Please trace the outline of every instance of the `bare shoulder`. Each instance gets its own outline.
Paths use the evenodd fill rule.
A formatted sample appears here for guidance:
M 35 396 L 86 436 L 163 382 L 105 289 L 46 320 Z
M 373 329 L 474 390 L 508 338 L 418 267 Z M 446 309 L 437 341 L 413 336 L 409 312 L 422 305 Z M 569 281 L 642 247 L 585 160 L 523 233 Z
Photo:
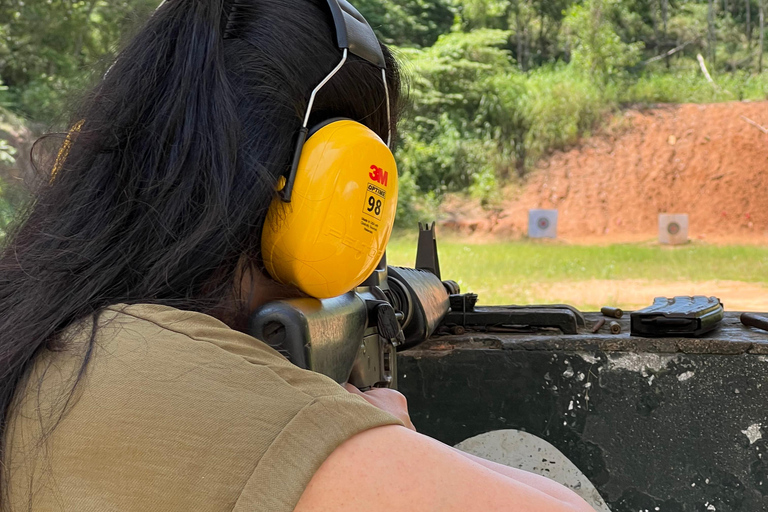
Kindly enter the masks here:
M 294 512 L 390 512 L 394 510 L 456 512 L 478 511 L 489 512 L 587 512 L 593 509 L 565 488 L 559 488 L 557 493 L 548 492 L 554 484 L 545 480 L 517 479 L 493 470 L 432 439 L 399 426 L 384 426 L 365 431 L 346 441 L 333 452 L 314 475 L 296 507 Z

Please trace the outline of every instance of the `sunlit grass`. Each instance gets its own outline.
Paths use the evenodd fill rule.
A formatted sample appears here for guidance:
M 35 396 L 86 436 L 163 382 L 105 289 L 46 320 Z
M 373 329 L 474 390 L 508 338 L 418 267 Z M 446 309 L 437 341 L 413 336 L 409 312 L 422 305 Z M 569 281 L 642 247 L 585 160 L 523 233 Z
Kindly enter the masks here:
M 590 286 L 595 280 L 669 282 L 739 281 L 765 286 L 768 298 L 768 247 L 690 245 L 679 247 L 669 247 L 647 244 L 622 244 L 603 246 L 586 246 L 528 242 L 469 244 L 458 241 L 438 241 L 442 278 L 459 281 L 463 290 L 479 293 L 481 302 L 487 304 L 522 304 L 556 302 L 560 297 L 546 290 L 564 288 L 559 283 L 573 283 L 574 287 Z M 416 239 L 399 237 L 391 241 L 388 250 L 388 260 L 391 265 L 413 266 L 415 261 Z M 596 309 L 600 304 L 617 303 L 611 295 L 597 300 L 588 299 L 573 305 L 586 309 Z M 580 290 L 582 296 L 595 296 L 588 290 Z M 717 295 L 718 289 L 708 290 L 704 293 Z M 687 288 L 681 286 L 680 294 L 687 294 Z

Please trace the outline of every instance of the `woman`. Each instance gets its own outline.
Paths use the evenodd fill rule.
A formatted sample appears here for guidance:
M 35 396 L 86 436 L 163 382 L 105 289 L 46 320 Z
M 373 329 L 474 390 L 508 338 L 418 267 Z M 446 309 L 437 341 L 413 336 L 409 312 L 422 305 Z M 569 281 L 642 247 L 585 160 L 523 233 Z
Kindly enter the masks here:
M 394 391 L 349 392 L 325 377 L 296 368 L 264 344 L 242 333 L 250 311 L 264 303 L 300 293 L 268 278 L 258 252 L 265 216 L 279 179 L 289 164 L 309 93 L 339 60 L 324 0 L 170 0 L 155 13 L 80 108 L 63 154 L 0 258 L 0 326 L 3 510 L 132 511 L 467 511 L 591 511 L 575 494 L 545 479 L 465 455 L 411 430 L 404 399 Z M 353 56 L 317 96 L 311 122 L 341 116 L 358 120 L 386 139 L 389 122 L 379 68 Z M 394 59 L 386 52 L 390 101 L 397 106 L 399 86 Z

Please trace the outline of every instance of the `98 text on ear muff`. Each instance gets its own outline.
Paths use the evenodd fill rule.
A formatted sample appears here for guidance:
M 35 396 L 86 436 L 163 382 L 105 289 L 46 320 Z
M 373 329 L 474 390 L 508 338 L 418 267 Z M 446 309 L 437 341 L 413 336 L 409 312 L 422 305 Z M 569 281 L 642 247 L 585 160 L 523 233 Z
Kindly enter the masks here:
M 281 282 L 296 286 L 308 295 L 319 298 L 330 298 L 348 292 L 365 280 L 373 271 L 383 255 L 390 237 L 397 207 L 397 172 L 394 158 L 388 147 L 373 131 L 361 124 L 350 120 L 331 122 L 313 134 L 304 145 L 289 204 L 276 197 L 269 209 L 262 239 L 262 252 L 267 272 Z
M 313 90 L 297 138 L 293 161 L 288 176 L 280 178 L 277 196 L 271 203 L 262 235 L 262 256 L 267 272 L 279 282 L 295 286 L 308 295 L 321 299 L 335 297 L 353 290 L 371 275 L 383 257 L 392 231 L 397 205 L 397 169 L 390 147 L 392 131 L 389 91 L 386 79 L 386 61 L 379 42 L 370 26 L 355 8 L 345 0 L 327 0 L 333 20 L 337 46 L 342 52 L 341 60 Z M 310 132 L 308 122 L 317 93 L 343 67 L 350 53 L 379 68 L 386 100 L 386 113 L 388 124 L 388 139 L 386 143 L 373 131 L 360 123 L 347 119 L 330 119 Z

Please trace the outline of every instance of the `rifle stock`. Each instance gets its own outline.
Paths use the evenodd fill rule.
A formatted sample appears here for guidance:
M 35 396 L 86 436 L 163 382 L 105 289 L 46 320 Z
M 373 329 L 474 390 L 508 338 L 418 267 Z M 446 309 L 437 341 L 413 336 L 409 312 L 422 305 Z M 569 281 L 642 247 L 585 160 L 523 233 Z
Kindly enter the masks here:
M 380 268 L 376 286 L 362 286 L 355 291 L 330 299 L 315 299 L 307 298 L 276 301 L 265 305 L 251 316 L 248 333 L 273 347 L 299 367 L 322 373 L 340 383 L 349 382 L 361 389 L 376 387 L 396 387 L 396 347 L 414 346 L 427 339 L 436 329 L 449 310 L 449 294 L 439 277 L 428 271 L 398 267 Z

